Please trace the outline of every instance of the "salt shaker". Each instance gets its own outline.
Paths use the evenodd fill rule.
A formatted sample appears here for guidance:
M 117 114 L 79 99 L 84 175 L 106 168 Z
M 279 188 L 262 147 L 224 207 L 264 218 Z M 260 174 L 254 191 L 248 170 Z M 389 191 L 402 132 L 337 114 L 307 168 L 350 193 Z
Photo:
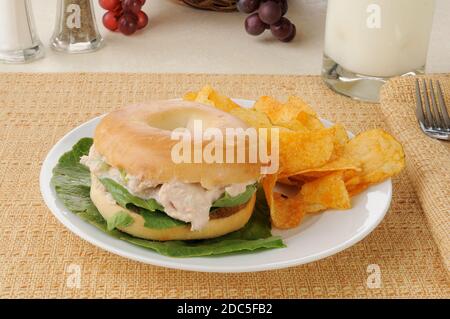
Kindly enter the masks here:
M 41 57 L 45 54 L 42 45 L 36 32 L 31 5 L 29 0 L 0 0 L 0 20 L 1 24 L 0 31 L 0 62 L 11 63 L 22 63 L 31 61 Z
M 97 28 L 94 11 L 93 12 L 92 0 L 58 0 L 57 17 L 54 33 L 51 40 L 51 47 L 55 50 L 70 53 L 82 53 L 94 51 L 98 49 L 102 46 L 103 40 Z

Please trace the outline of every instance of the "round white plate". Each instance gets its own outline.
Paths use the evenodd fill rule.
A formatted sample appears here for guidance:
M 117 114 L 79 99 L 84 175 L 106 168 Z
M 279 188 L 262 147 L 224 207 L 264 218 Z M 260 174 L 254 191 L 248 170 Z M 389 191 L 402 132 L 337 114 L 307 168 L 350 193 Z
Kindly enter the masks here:
M 185 270 L 209 272 L 242 272 L 259 271 L 289 267 L 315 261 L 337 253 L 355 244 L 369 234 L 380 222 L 389 208 L 392 192 L 392 185 L 390 180 L 374 186 L 352 199 L 352 209 L 342 211 L 328 210 L 322 213 L 306 217 L 299 227 L 285 231 L 273 230 L 272 234 L 281 236 L 287 247 L 253 253 L 222 256 L 187 258 L 176 258 L 159 255 L 151 250 L 145 249 L 109 236 L 81 219 L 64 207 L 62 203 L 57 199 L 54 188 L 50 184 L 53 169 L 56 165 L 61 155 L 70 150 L 77 141 L 84 137 L 92 137 L 95 128 L 101 117 L 97 117 L 83 124 L 66 134 L 49 152 L 43 164 L 40 175 L 40 188 L 46 204 L 59 221 L 76 234 L 87 241 L 99 247 L 108 251 L 130 259 L 154 265 Z M 243 100 L 234 100 L 243 107 L 251 107 L 255 101 Z M 330 122 L 323 120 L 326 126 L 331 126 Z

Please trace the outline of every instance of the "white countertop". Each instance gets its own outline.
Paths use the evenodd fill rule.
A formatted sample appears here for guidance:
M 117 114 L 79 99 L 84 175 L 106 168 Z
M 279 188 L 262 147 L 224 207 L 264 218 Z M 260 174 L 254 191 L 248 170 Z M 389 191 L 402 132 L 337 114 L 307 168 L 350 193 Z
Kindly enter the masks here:
M 299 34 L 294 42 L 286 44 L 276 40 L 268 33 L 259 37 L 252 37 L 246 34 L 243 25 L 246 14 L 234 13 L 219 13 L 197 10 L 180 5 L 173 0 L 148 0 L 144 9 L 149 16 L 149 27 L 130 37 L 108 31 L 102 26 L 101 17 L 104 12 L 98 5 L 98 1 L 94 0 L 99 28 L 105 40 L 106 46 L 95 53 L 71 55 L 53 52 L 48 46 L 56 18 L 56 0 L 32 0 L 36 23 L 39 35 L 46 48 L 46 58 L 27 64 L 17 65 L 0 64 L 0 72 L 110 72 L 201 73 L 295 74 L 320 74 L 321 67 L 326 4 L 326 0 L 290 0 L 290 7 L 287 15 L 297 26 Z M 450 0 L 438 0 L 428 60 L 427 71 L 431 73 L 439 73 L 450 72 Z

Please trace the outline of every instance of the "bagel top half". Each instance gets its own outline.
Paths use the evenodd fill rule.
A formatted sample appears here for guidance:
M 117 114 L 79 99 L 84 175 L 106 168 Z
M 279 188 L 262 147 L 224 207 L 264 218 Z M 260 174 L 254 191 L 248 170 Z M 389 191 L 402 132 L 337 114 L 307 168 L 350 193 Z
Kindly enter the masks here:
M 174 129 L 189 127 L 196 120 L 202 120 L 203 130 L 209 127 L 220 129 L 224 134 L 226 128 L 240 128 L 247 129 L 248 127 L 243 121 L 227 113 L 212 107 L 195 102 L 169 100 L 167 101 L 153 101 L 128 107 L 114 111 L 105 116 L 96 128 L 94 136 L 94 145 L 96 149 L 105 159 L 109 165 L 124 170 L 129 174 L 162 183 L 168 182 L 175 179 L 187 183 L 200 183 L 203 187 L 208 188 L 246 182 L 259 179 L 261 163 L 204 163 L 175 163 L 172 159 L 171 154 L 172 148 L 181 141 L 171 139 L 171 134 Z M 223 153 L 230 151 L 231 146 L 224 146 Z M 203 147 L 211 142 L 203 140 Z M 236 155 L 237 148 L 235 144 L 233 147 Z M 245 148 L 248 150 L 248 140 Z

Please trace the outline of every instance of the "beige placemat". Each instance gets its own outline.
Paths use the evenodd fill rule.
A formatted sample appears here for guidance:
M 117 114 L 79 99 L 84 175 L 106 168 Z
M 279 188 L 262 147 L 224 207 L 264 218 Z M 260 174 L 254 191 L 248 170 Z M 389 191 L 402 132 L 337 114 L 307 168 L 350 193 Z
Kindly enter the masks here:
M 394 79 L 384 86 L 381 95 L 381 108 L 388 125 L 396 136 L 403 144 L 407 158 L 407 172 L 421 204 L 433 235 L 438 246 L 447 269 L 450 269 L 450 142 L 437 140 L 427 137 L 420 129 L 415 114 L 416 105 L 415 94 L 415 79 L 409 77 Z M 440 81 L 445 97 L 446 104 L 450 107 L 450 75 L 436 75 L 430 79 Z
M 341 253 L 317 262 L 282 270 L 239 274 L 210 274 L 171 270 L 138 263 L 106 252 L 80 239 L 59 223 L 43 203 L 39 191 L 38 176 L 43 159 L 54 143 L 72 128 L 95 116 L 124 105 L 150 99 L 179 97 L 187 90 L 197 89 L 208 82 L 227 95 L 252 99 L 264 94 L 282 98 L 292 94 L 299 94 L 326 118 L 343 123 L 355 133 L 368 128 L 385 127 L 379 105 L 355 102 L 333 93 L 325 87 L 319 77 L 270 76 L 176 75 L 131 74 L 0 74 L 0 297 L 172 297 L 187 298 L 326 297 L 450 297 L 449 278 L 414 189 L 406 171 L 394 180 L 394 193 L 391 208 L 383 222 L 364 240 Z M 372 289 L 367 286 L 368 268 L 372 264 L 378 265 L 381 273 L 381 288 Z M 78 266 L 81 274 L 80 288 L 74 287 L 71 275 Z

